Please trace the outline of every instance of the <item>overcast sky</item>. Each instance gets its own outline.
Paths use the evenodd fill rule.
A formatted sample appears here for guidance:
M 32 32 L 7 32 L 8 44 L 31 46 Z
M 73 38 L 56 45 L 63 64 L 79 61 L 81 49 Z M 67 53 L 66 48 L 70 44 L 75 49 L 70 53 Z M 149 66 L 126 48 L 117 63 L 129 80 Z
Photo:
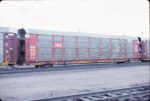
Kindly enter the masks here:
M 11 27 L 15 27 L 19 28 L 23 25 L 24 28 L 48 29 L 50 30 L 69 31 L 75 31 L 95 33 L 110 35 L 116 35 L 137 36 L 141 36 L 148 37 L 149 35 L 149 5 L 147 0 L 45 0 L 37 1 L 31 0 L 33 1 L 4 1 L 0 3 L 0 26 Z

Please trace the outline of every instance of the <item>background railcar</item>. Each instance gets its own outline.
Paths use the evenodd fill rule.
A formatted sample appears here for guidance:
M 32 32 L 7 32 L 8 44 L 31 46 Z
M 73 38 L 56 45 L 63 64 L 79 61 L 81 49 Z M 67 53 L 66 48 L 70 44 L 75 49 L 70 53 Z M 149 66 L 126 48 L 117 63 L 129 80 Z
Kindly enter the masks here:
M 10 65 L 10 66 L 18 63 L 19 57 L 19 43 L 17 37 L 18 36 L 14 33 L 6 33 L 0 32 L 0 64 L 3 65 Z

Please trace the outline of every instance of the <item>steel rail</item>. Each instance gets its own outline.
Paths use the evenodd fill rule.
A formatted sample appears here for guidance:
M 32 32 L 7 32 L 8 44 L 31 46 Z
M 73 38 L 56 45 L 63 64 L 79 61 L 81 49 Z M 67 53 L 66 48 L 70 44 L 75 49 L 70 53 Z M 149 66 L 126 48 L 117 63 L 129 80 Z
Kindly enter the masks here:
M 134 99 L 136 97 L 140 99 L 140 97 L 147 96 L 147 97 L 150 96 L 149 93 L 150 95 L 150 85 L 144 85 L 146 86 L 142 85 L 144 86 L 139 86 L 127 88 L 119 89 L 110 90 L 106 91 L 96 92 L 81 94 L 66 96 L 51 98 L 43 99 L 31 100 L 34 101 L 111 101 L 109 100 L 113 101 L 113 100 L 115 101 L 120 100 L 118 101 L 122 100 L 120 101 L 127 99 Z

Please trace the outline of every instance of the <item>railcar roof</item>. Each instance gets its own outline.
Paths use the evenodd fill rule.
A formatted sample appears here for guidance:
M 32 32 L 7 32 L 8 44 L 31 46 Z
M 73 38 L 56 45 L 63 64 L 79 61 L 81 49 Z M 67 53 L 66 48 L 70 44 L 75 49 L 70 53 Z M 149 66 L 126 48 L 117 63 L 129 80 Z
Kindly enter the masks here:
M 121 36 L 117 35 L 119 36 L 116 35 L 110 35 L 106 34 L 108 35 L 104 34 L 92 33 L 78 32 L 74 32 L 60 31 L 50 30 L 36 29 L 26 29 L 27 33 L 30 34 L 37 34 L 52 35 L 57 35 L 70 36 L 74 36 L 89 37 L 94 37 L 101 38 L 99 37 L 105 38 L 109 38 L 124 39 L 137 39 L 138 35 L 137 37 Z M 17 31 L 18 29 L 14 27 L 0 27 L 0 32 L 6 32 L 17 33 Z M 144 38 L 142 39 L 149 40 L 149 38 L 148 38 Z
M 0 32 L 3 33 L 9 32 L 12 33 L 17 33 L 17 28 L 13 27 L 0 27 Z
M 137 37 L 133 37 L 123 36 L 109 35 L 99 34 L 95 33 L 91 33 L 77 32 L 70 32 L 60 31 L 46 30 L 41 30 L 37 29 L 39 30 L 35 29 L 27 29 L 27 33 L 32 34 L 30 33 L 34 34 L 38 34 L 51 35 L 57 35 L 70 36 L 74 36 L 89 37 L 95 37 L 100 38 L 101 37 L 106 38 L 110 38 L 125 39 L 130 39 L 128 38 L 133 39 L 137 39 Z

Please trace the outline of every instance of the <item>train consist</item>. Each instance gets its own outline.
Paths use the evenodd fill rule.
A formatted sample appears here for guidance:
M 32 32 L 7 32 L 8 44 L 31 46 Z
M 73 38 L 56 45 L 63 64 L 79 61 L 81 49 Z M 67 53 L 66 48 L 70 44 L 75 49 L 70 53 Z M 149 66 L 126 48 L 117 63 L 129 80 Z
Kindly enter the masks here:
M 120 62 L 139 61 L 149 61 L 150 59 L 150 54 L 149 49 L 150 41 L 145 39 L 144 40 L 139 37 L 137 38 L 126 37 L 116 36 L 96 35 L 88 33 L 70 32 L 62 32 L 54 31 L 38 30 L 28 29 L 27 31 L 23 29 L 19 29 L 15 32 L 8 30 L 10 28 L 0 28 L 0 64 L 3 65 L 7 65 L 12 66 L 18 64 L 18 65 L 29 64 L 35 65 L 37 67 L 43 65 L 48 65 L 52 66 L 54 64 L 78 63 L 84 63 L 111 62 Z

